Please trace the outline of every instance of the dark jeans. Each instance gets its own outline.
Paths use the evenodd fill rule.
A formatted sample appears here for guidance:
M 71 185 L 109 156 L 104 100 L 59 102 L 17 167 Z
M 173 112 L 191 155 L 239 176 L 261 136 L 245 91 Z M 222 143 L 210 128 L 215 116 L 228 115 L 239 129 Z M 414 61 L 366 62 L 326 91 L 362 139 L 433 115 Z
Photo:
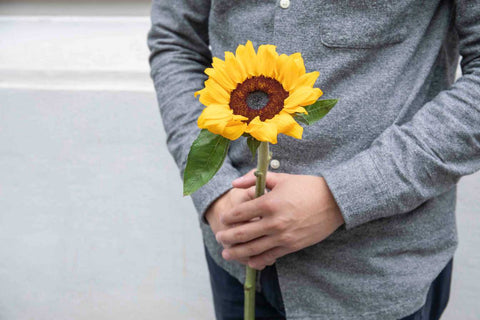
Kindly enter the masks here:
M 209 270 L 214 303 L 215 312 L 217 320 L 243 320 L 243 308 L 244 298 L 243 285 L 235 278 L 231 276 L 224 270 L 215 263 L 205 248 L 207 262 Z M 285 319 L 285 312 L 282 298 L 279 286 L 275 265 L 269 266 L 262 270 L 260 279 L 262 292 L 256 292 L 255 298 L 256 300 L 256 320 L 278 320 Z M 413 314 L 399 320 L 438 320 L 446 307 L 448 301 L 450 289 L 452 266 L 452 259 L 432 283 L 430 287 L 425 305 Z

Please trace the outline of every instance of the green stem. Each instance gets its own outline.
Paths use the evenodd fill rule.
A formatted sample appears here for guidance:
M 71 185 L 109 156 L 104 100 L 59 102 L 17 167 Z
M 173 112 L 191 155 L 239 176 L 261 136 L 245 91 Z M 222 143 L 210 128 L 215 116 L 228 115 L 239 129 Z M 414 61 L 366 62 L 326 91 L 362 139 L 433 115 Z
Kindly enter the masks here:
M 256 270 L 247 266 L 246 269 L 246 278 L 244 286 L 244 320 L 255 320 L 255 298 L 256 276 Z M 266 179 L 268 164 L 270 159 L 269 151 L 268 142 L 261 142 L 258 148 L 257 155 L 258 155 L 257 164 L 257 171 L 255 172 L 256 180 L 256 197 L 259 197 L 263 195 L 265 191 Z

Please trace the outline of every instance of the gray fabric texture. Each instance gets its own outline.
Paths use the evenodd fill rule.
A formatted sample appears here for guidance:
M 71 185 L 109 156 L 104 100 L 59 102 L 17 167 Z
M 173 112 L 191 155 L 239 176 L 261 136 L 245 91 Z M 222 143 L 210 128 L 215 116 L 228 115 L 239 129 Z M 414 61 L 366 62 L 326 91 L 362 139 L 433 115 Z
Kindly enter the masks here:
M 289 8 L 282 8 L 279 1 L 232 0 L 153 0 L 152 25 L 148 38 L 152 76 L 167 137 L 167 145 L 182 173 L 190 146 L 198 134 L 196 120 L 203 107 L 192 94 L 202 88 L 205 78 L 204 69 L 210 66 L 212 55 L 223 59 L 225 51 L 234 51 L 237 46 L 251 39 L 256 47 L 261 44 L 276 44 L 278 53 L 302 52 L 307 71 L 321 71 L 316 86 L 326 92 L 322 98 L 340 98 L 339 102 L 331 112 L 319 122 L 306 128 L 302 141 L 281 135 L 277 144 L 272 146 L 273 157 L 281 162 L 277 172 L 324 176 L 347 222 L 329 237 L 316 245 L 278 259 L 277 270 L 288 319 L 397 319 L 411 314 L 423 305 L 430 283 L 452 257 L 457 245 L 455 218 L 456 184 L 461 177 L 480 169 L 480 1 L 360 0 L 291 0 Z M 232 144 L 225 164 L 212 181 L 192 195 L 205 242 L 214 260 L 243 283 L 244 267 L 238 263 L 224 261 L 220 255 L 221 250 L 203 216 L 208 206 L 231 187 L 231 181 L 256 166 L 242 137 Z M 463 76 L 453 83 L 460 53 Z

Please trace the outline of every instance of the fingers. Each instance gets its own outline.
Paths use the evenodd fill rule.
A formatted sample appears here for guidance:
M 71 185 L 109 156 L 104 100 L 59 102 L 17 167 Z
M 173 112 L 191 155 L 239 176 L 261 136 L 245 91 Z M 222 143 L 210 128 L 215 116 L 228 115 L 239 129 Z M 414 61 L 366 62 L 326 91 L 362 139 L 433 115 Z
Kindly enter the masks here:
M 248 258 L 245 258 L 243 259 L 236 260 L 243 265 L 246 265 L 244 266 L 248 265 Z M 231 245 L 224 245 L 223 247 L 226 249 L 231 247 Z
M 255 186 L 246 189 L 237 189 L 236 192 L 237 192 L 233 199 L 232 199 L 234 204 L 238 204 L 243 202 L 255 199 Z
M 256 169 L 253 169 L 243 176 L 236 179 L 232 181 L 232 183 L 233 187 L 238 188 L 248 188 L 252 186 L 255 186 L 256 181 L 256 177 L 254 173 L 255 173 Z M 267 172 L 266 187 L 269 189 L 273 189 L 273 188 L 278 182 L 281 177 L 282 174 L 273 172 Z
M 254 256 L 259 255 L 264 252 L 271 249 L 276 246 L 277 242 L 272 236 L 264 236 L 264 237 L 242 244 L 230 247 L 222 251 L 222 255 L 225 260 L 244 260 L 250 257 Z
M 232 183 L 233 187 L 238 188 L 247 188 L 253 186 L 255 186 L 256 177 L 253 173 L 257 170 L 256 169 L 252 169 L 246 174 L 232 181 Z
M 265 223 L 263 219 L 259 219 L 259 220 L 244 224 L 239 225 L 235 227 L 218 232 L 217 231 L 216 238 L 217 242 L 221 243 L 224 247 L 247 242 L 263 236 L 267 234 L 267 229 Z
M 252 257 L 248 260 L 248 265 L 252 268 L 257 270 L 261 270 L 263 269 L 268 265 L 273 265 L 276 261 L 279 258 L 289 253 L 290 253 L 289 249 L 284 247 L 276 247 L 264 252 L 259 255 Z
M 271 191 L 276 186 L 281 179 L 283 174 L 279 173 L 269 172 L 267 173 L 266 182 L 266 188 L 270 189 Z
M 237 223 L 243 222 L 247 222 L 255 218 L 260 218 L 268 212 L 265 212 L 265 205 L 260 204 L 265 201 L 261 198 L 255 198 L 253 200 L 241 203 L 236 206 L 230 210 L 225 212 L 220 215 L 220 221 L 225 225 L 231 225 Z

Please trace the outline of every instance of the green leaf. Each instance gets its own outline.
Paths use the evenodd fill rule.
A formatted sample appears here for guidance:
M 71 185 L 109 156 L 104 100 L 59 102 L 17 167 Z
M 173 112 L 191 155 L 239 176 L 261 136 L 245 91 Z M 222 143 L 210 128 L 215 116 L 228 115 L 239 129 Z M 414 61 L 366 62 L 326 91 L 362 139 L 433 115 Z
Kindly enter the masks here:
M 304 108 L 307 110 L 308 114 L 303 114 L 299 113 L 295 114 L 294 118 L 298 121 L 307 125 L 311 125 L 325 116 L 335 105 L 339 101 L 336 99 L 329 99 L 325 100 L 319 100 L 312 104 Z
M 247 144 L 252 154 L 253 159 L 255 159 L 256 152 L 261 142 L 249 135 L 247 139 Z
M 184 173 L 184 184 L 183 191 L 184 195 L 190 195 L 208 182 L 218 171 L 222 165 L 228 151 L 230 140 L 219 135 L 214 134 L 205 129 L 202 129 L 196 140 L 193 142 L 188 155 L 186 167 Z

